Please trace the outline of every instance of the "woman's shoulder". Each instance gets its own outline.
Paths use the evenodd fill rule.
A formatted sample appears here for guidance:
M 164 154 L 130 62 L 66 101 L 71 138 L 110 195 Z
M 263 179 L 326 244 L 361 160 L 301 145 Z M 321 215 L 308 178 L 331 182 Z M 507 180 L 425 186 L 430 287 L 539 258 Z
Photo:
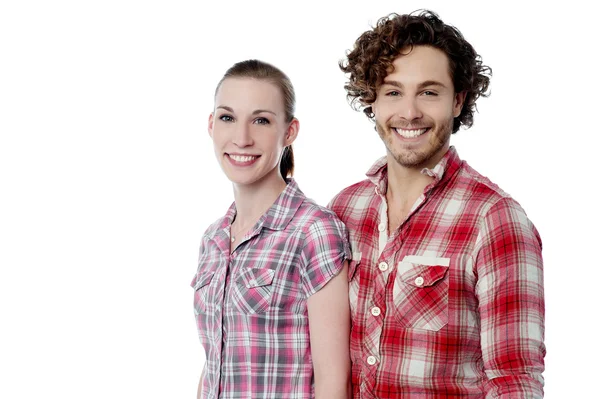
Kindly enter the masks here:
M 325 265 L 337 265 L 338 267 L 329 271 L 328 278 L 322 280 L 325 282 L 331 277 L 337 274 L 342 265 L 342 261 L 350 256 L 350 252 L 348 238 L 348 232 L 344 224 L 332 210 L 318 204 L 313 199 L 306 199 L 297 213 L 304 215 L 299 218 L 294 218 L 299 220 L 299 227 L 302 231 L 303 235 L 303 248 L 302 250 L 305 267 L 309 268 L 316 267 L 320 269 Z
M 310 198 L 306 198 L 296 213 L 294 218 L 298 226 L 307 234 L 319 229 L 329 230 L 333 229 L 342 231 L 346 229 L 343 223 L 333 211 L 324 206 L 320 205 Z
M 229 224 L 228 220 L 232 219 L 234 212 L 233 207 L 233 203 L 224 215 L 220 217 L 210 224 L 206 229 L 202 235 L 203 239 L 212 239 L 217 233 L 221 231 Z
M 206 229 L 203 234 L 203 236 L 212 236 L 221 229 L 223 224 L 224 224 L 226 218 L 224 216 L 217 219 L 209 225 Z

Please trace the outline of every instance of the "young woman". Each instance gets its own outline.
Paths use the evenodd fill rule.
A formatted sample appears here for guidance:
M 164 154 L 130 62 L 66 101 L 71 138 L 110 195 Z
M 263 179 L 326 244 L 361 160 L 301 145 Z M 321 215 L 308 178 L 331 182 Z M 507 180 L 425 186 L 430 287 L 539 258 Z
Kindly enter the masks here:
M 216 89 L 214 111 L 209 115 L 208 127 L 218 162 L 233 186 L 235 201 L 224 216 L 211 225 L 203 235 L 197 273 L 192 282 L 195 292 L 194 304 L 199 335 L 206 353 L 206 362 L 198 389 L 198 398 L 349 398 L 349 308 L 346 258 L 350 256 L 346 228 L 332 212 L 305 197 L 291 176 L 294 166 L 291 145 L 299 132 L 299 122 L 294 116 L 295 98 L 292 84 L 285 74 L 270 64 L 253 59 L 235 64 L 225 74 Z

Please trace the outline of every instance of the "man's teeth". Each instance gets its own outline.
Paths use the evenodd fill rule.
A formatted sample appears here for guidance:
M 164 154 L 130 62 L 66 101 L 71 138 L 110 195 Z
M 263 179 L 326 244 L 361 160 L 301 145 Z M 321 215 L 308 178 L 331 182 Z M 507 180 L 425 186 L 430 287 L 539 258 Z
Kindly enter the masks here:
M 418 136 L 424 133 L 427 129 L 428 128 L 420 129 L 406 130 L 398 128 L 394 128 L 395 131 L 403 137 L 408 138 L 413 138 Z
M 234 155 L 230 155 L 230 158 L 237 162 L 248 162 L 253 160 L 257 157 L 255 156 L 250 156 Z

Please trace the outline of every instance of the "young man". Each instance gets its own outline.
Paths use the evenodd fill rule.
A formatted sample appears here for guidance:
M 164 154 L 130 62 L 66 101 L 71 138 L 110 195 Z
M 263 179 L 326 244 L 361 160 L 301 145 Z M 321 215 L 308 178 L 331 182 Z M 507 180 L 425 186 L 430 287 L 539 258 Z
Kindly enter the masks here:
M 416 15 L 391 15 L 380 20 L 374 28 L 361 35 L 340 67 L 350 76 L 346 88 L 350 100 L 372 120 L 387 150 L 386 156 L 377 161 L 367 173 L 367 179 L 344 189 L 329 205 L 348 226 L 353 255 L 349 273 L 352 316 L 351 349 L 354 398 L 442 397 L 507 398 L 539 398 L 543 396 L 544 342 L 544 307 L 541 241 L 537 231 L 517 202 L 493 183 L 467 165 L 450 145 L 450 136 L 462 126 L 471 127 L 476 99 L 487 94 L 491 71 L 457 29 L 443 23 L 436 14 L 426 11 Z

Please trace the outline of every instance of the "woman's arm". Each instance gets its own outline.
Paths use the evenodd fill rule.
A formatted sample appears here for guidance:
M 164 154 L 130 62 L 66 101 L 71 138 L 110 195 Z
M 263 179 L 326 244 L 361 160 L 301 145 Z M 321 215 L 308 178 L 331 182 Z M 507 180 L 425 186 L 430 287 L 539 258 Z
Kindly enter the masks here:
M 349 350 L 350 318 L 347 273 L 347 261 L 340 273 L 329 281 L 323 288 L 308 298 L 308 309 L 310 340 L 315 380 L 315 399 L 346 399 L 351 397 L 350 361 Z
M 203 379 L 205 374 L 206 366 L 204 366 L 202 370 L 201 374 L 197 391 L 197 399 L 202 399 L 202 391 Z

